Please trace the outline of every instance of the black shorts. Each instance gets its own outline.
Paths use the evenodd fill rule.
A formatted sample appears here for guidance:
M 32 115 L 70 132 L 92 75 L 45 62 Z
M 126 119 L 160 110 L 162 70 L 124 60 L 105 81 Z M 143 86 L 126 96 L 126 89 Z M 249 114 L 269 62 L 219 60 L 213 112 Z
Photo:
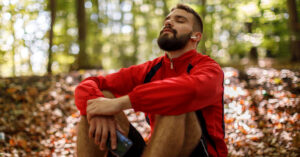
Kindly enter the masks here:
M 133 145 L 132 146 L 124 156 L 125 157 L 141 157 L 144 149 L 146 145 L 146 144 L 143 138 L 137 130 L 130 124 L 129 132 L 128 137 L 133 143 Z M 108 157 L 114 157 L 114 155 L 113 154 L 109 152 L 108 155 Z

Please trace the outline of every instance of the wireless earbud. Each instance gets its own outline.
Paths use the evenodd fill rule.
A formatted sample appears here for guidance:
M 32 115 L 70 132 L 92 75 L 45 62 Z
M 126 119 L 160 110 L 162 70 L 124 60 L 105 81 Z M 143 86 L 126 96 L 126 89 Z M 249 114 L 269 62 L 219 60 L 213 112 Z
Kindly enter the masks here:
M 197 39 L 197 37 L 196 36 L 192 36 L 189 38 L 193 39 Z

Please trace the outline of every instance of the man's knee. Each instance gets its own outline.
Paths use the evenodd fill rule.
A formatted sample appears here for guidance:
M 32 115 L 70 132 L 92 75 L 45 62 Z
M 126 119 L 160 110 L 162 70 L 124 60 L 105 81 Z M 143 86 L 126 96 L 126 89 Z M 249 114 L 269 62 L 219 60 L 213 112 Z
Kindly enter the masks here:
M 89 138 L 88 134 L 89 126 L 86 116 L 81 116 L 81 119 L 79 123 L 78 122 L 77 140 L 77 156 L 80 157 L 91 157 L 104 156 L 106 152 L 102 151 L 100 151 L 99 147 L 95 144 L 93 140 Z
M 144 157 L 153 156 L 187 156 L 191 153 L 198 143 L 200 139 L 201 135 L 201 130 L 196 114 L 193 112 L 189 113 L 178 115 L 171 115 L 173 116 L 165 115 L 157 115 L 155 118 L 155 123 L 153 135 L 151 137 L 150 142 L 144 153 Z
M 156 122 L 155 126 L 159 125 L 165 125 L 170 127 L 171 129 L 172 127 L 173 126 L 179 127 L 184 127 L 189 132 L 191 131 L 196 132 L 201 134 L 201 127 L 196 114 L 195 112 L 188 112 L 190 113 L 186 113 L 179 115 L 156 115 L 155 120 Z M 167 126 L 166 128 L 168 128 Z M 181 125 L 183 126 L 180 126 Z
M 184 123 L 186 116 L 186 114 L 182 114 L 180 115 L 156 115 L 155 118 L 155 123 L 156 125 L 160 125 L 161 123 L 172 125 L 176 125 L 174 124 L 180 125 L 180 123 Z
M 115 97 L 110 91 L 104 90 L 102 92 L 105 98 L 115 98 Z

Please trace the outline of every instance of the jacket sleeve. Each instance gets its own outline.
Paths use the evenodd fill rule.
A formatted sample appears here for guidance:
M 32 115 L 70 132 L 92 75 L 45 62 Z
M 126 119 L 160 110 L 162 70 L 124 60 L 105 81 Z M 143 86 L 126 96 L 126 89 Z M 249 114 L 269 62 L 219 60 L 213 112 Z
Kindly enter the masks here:
M 176 115 L 188 112 L 195 111 L 220 102 L 222 98 L 223 88 L 223 72 L 220 67 L 216 64 L 212 64 L 205 66 L 195 66 L 190 72 L 190 74 L 184 74 L 179 76 L 144 84 L 137 86 L 129 95 L 132 105 L 133 109 L 136 111 L 141 111 L 154 114 L 171 115 Z
M 134 87 L 142 83 L 144 75 L 142 74 L 146 73 L 146 72 L 149 62 L 146 62 L 146 63 L 139 65 L 132 66 L 128 68 L 123 68 L 119 71 L 115 73 L 105 76 L 90 77 L 84 80 L 76 87 L 75 92 L 75 103 L 80 112 L 81 115 L 86 115 L 87 100 L 94 99 L 99 97 L 103 97 L 101 90 L 107 90 L 111 92 L 116 96 L 120 96 L 125 95 L 132 91 Z

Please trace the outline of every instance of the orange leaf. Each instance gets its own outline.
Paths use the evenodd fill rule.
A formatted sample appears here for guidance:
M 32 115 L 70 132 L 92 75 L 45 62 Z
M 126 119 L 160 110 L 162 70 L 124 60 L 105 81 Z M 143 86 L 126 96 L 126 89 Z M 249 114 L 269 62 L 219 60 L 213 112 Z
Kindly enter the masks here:
M 11 94 L 17 91 L 17 88 L 16 88 L 10 87 L 12 88 L 9 88 L 5 91 L 10 94 Z
M 258 141 L 260 139 L 258 137 L 254 136 L 250 138 L 252 141 Z
M 283 125 L 280 123 L 279 123 L 276 125 L 277 129 L 282 129 Z
M 242 127 L 240 125 L 238 129 L 242 132 L 242 133 L 246 135 L 247 134 L 249 133 Z
M 241 106 L 242 105 L 244 105 L 244 100 L 242 98 L 240 101 Z
M 228 141 L 228 138 L 226 138 L 224 139 L 225 143 L 228 143 L 229 139 Z
M 14 140 L 15 139 L 10 139 L 9 142 L 11 146 L 15 146 L 16 144 Z
M 73 113 L 72 116 L 74 118 L 78 118 L 79 116 L 77 113 Z
M 65 99 L 69 99 L 73 97 L 72 96 L 71 94 L 66 94 L 65 97 Z
M 225 123 L 229 124 L 227 123 L 231 123 L 236 119 L 232 118 L 229 118 L 227 119 L 226 117 L 225 122 Z
M 236 146 L 241 147 L 242 145 L 243 144 L 239 141 L 235 143 L 238 145 Z

